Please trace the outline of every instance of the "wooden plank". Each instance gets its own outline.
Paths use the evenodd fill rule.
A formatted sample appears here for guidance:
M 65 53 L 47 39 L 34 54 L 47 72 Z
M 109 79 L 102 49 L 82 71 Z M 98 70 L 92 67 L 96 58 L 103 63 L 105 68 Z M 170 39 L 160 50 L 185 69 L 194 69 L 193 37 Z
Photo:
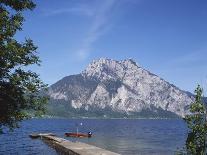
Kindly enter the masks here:
M 60 151 L 64 154 L 73 155 L 120 155 L 120 154 L 109 151 L 95 146 L 80 142 L 72 142 L 63 138 L 58 137 L 53 135 L 50 134 L 52 133 L 48 133 L 46 134 L 38 134 L 39 137 L 48 144 L 52 147 Z
M 38 138 L 42 136 L 47 135 L 55 136 L 55 134 L 51 133 L 34 133 L 29 135 L 30 137 L 36 139 L 34 138 Z

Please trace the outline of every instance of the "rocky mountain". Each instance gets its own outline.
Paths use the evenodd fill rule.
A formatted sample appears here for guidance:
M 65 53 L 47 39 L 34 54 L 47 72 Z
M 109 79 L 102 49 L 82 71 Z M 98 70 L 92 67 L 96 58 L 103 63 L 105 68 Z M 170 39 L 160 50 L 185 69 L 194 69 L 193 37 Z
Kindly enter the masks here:
M 179 116 L 183 117 L 188 112 L 189 104 L 193 102 L 194 98 L 192 94 L 181 90 L 177 87 L 171 84 L 154 74 L 144 69 L 131 59 L 120 61 L 102 58 L 101 59 L 93 61 L 82 73 L 65 77 L 50 87 L 48 94 L 51 99 L 49 106 L 49 114 L 71 117 L 77 117 L 75 116 L 86 117 L 96 116 L 105 117 L 174 117 Z

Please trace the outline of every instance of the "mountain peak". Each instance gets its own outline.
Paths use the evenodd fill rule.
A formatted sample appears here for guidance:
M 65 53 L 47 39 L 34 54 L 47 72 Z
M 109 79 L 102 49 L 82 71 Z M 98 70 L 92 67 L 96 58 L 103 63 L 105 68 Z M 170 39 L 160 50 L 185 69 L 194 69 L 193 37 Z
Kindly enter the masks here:
M 105 63 L 103 64 L 116 63 L 121 63 L 119 64 L 124 63 L 131 63 L 137 66 L 138 66 L 136 62 L 136 61 L 131 58 L 118 61 L 113 59 L 103 57 L 96 60 L 93 60 L 91 64 L 95 64 L 93 63 L 97 64 L 100 64 Z
M 118 63 L 120 62 L 109 58 L 105 58 L 103 57 L 92 61 L 89 65 L 89 66 L 94 65 L 99 65 L 100 67 L 100 64 L 109 64 L 114 63 Z
M 125 71 L 129 69 L 134 70 L 138 69 L 139 68 L 137 64 L 134 60 L 130 59 L 121 60 L 119 61 L 111 59 L 105 58 L 100 58 L 100 59 L 92 61 L 88 66 L 82 73 L 82 75 L 90 77 L 92 76 L 97 78 L 100 79 L 104 79 L 102 80 L 109 79 L 122 79 Z
M 129 62 L 137 66 L 139 66 L 136 61 L 131 58 L 124 60 L 128 62 Z
M 188 106 L 192 103 L 194 99 L 192 96 L 185 92 L 172 85 L 166 81 L 144 69 L 141 67 L 139 67 L 133 59 L 127 59 L 118 61 L 106 58 L 102 58 L 95 60 L 89 64 L 87 68 L 80 74 L 68 77 L 59 82 L 51 88 L 49 93 L 50 97 L 56 100 L 63 100 L 69 104 L 72 108 L 79 109 L 83 108 L 87 110 L 98 110 L 102 109 L 111 110 L 117 112 L 123 112 L 128 114 L 132 113 L 139 113 L 144 111 L 150 113 L 154 113 L 157 117 L 158 113 L 162 115 L 168 113 L 172 113 L 183 117 L 188 111 Z

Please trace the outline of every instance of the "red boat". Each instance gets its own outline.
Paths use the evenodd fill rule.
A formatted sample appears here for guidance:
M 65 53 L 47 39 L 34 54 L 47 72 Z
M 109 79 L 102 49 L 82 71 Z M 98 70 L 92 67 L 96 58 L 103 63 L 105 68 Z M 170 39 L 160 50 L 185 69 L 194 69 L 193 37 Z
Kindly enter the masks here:
M 65 136 L 70 137 L 75 137 L 82 138 L 86 137 L 90 138 L 92 135 L 92 134 L 90 131 L 88 134 L 78 133 L 65 133 Z

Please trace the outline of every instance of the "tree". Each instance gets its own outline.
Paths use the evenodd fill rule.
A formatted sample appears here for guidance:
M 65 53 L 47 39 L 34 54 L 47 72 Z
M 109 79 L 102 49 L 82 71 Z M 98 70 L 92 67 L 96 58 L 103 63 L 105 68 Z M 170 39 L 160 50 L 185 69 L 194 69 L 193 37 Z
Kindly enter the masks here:
M 186 146 L 187 154 L 200 155 L 205 155 L 206 153 L 206 148 L 207 130 L 206 111 L 205 105 L 204 105 L 202 97 L 203 91 L 199 84 L 195 91 L 196 95 L 195 100 L 195 102 L 191 104 L 190 109 L 191 114 L 186 116 L 184 120 L 185 120 L 188 126 L 189 130 L 188 136 L 186 140 Z
M 38 74 L 27 69 L 29 65 L 40 65 L 40 60 L 38 56 L 36 51 L 37 47 L 33 43 L 32 39 L 27 39 L 23 42 L 18 42 L 15 38 L 15 34 L 19 31 L 21 31 L 24 19 L 23 15 L 23 11 L 27 10 L 31 10 L 35 8 L 35 4 L 30 0 L 0 0 L 0 131 L 3 125 L 12 129 L 18 126 L 18 122 L 28 117 L 30 112 L 34 113 L 37 115 L 44 113 L 45 105 L 47 98 L 40 95 L 40 92 L 45 89 L 46 89 L 46 85 L 40 79 Z

